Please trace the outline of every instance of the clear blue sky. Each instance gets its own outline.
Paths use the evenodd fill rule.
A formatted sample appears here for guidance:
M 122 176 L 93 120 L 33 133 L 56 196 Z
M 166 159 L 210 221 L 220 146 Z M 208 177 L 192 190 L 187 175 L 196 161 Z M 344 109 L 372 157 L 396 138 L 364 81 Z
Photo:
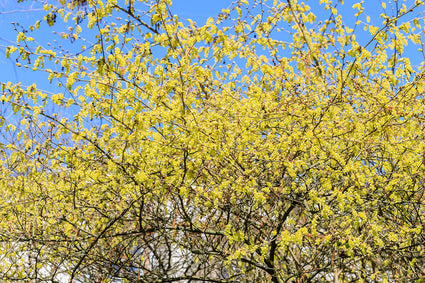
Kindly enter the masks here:
M 5 55 L 5 46 L 12 44 L 15 40 L 17 34 L 13 29 L 11 22 L 18 22 L 25 26 L 32 24 L 37 20 L 42 18 L 44 14 L 39 3 L 29 0 L 22 3 L 18 3 L 14 0 L 0 0 L 0 68 L 0 82 L 5 82 L 9 81 L 16 82 L 22 81 L 24 85 L 29 85 L 35 82 L 43 88 L 49 86 L 41 76 L 30 71 L 15 67 L 15 63 L 13 59 L 6 59 Z M 213 17 L 220 13 L 222 8 L 226 8 L 231 5 L 232 0 L 175 0 L 173 4 L 173 12 L 183 18 L 190 18 L 202 25 L 208 17 Z M 380 13 L 384 12 L 380 0 L 367 0 L 366 3 L 366 12 L 377 25 L 382 21 L 379 17 Z M 346 0 L 344 5 L 339 9 L 343 16 L 343 20 L 348 26 L 353 25 L 355 20 L 352 16 L 354 12 L 351 5 L 360 1 L 354 0 Z M 318 21 L 327 19 L 329 16 L 329 11 L 324 12 L 319 6 L 319 0 L 306 1 L 312 8 L 313 13 L 315 13 Z M 39 33 L 37 40 L 44 44 L 49 41 L 52 30 L 60 31 L 60 24 L 50 28 L 46 26 L 42 29 L 43 33 Z M 362 41 L 362 30 L 360 30 L 356 37 Z M 387 4 L 387 13 L 391 14 L 391 4 Z M 408 0 L 406 4 L 408 6 L 413 4 L 415 0 Z M 411 16 L 421 16 L 417 12 Z M 363 39 L 365 41 L 371 37 L 369 35 Z M 385 2 L 392 2 L 389 0 L 385 0 Z M 250 4 L 254 1 L 250 0 Z M 269 0 L 270 4 L 273 2 Z
M 14 59 L 6 59 L 5 54 L 5 46 L 12 45 L 16 38 L 17 32 L 13 30 L 13 26 L 10 22 L 18 22 L 23 26 L 28 26 L 35 23 L 36 20 L 42 19 L 44 13 L 40 4 L 30 0 L 19 3 L 14 0 L 0 0 L 0 66 L 0 83 L 9 81 L 16 82 L 22 82 L 25 84 L 31 84 L 35 81 L 39 85 L 44 85 L 47 83 L 42 83 L 43 79 L 39 75 L 21 68 L 16 68 Z M 202 0 L 175 0 L 173 3 L 173 11 L 182 18 L 190 18 L 202 24 L 209 17 L 213 17 L 220 13 L 222 8 L 227 8 L 233 2 L 230 0 L 216 0 L 212 1 Z M 60 31 L 60 25 L 56 25 L 51 28 L 44 27 L 44 33 L 39 34 L 37 40 L 41 43 L 49 42 L 50 36 L 50 32 L 54 30 Z

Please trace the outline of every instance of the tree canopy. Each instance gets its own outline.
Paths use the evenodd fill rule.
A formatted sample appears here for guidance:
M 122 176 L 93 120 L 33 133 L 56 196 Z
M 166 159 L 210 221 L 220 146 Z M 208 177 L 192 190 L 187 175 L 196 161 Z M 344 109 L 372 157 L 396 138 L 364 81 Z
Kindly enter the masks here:
M 2 281 L 23 280 L 65 282 L 236 282 L 368 282 L 423 281 L 425 277 L 424 243 L 425 133 L 424 129 L 425 91 L 423 59 L 423 1 L 382 1 L 379 13 L 372 13 L 363 1 L 354 5 L 332 0 L 311 1 L 239 0 L 205 23 L 181 18 L 173 12 L 171 0 L 61 0 L 44 2 L 45 16 L 27 28 L 15 22 L 16 44 L 6 48 L 7 56 L 15 60 L 18 67 L 45 74 L 52 87 L 47 91 L 35 84 L 2 82 L 0 99 L 3 111 L 13 111 L 13 115 L 1 115 L 0 212 L 0 277 Z M 48 45 L 37 38 L 39 29 L 55 31 L 56 44 Z

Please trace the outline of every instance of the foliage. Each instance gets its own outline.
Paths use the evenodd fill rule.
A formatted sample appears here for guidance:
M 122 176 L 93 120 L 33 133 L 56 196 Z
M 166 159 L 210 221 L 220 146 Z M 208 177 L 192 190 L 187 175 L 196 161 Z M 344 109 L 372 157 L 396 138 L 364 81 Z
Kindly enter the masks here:
M 7 57 L 16 58 L 18 66 L 46 73 L 55 91 L 45 91 L 34 85 L 3 83 L 1 100 L 4 108 L 13 110 L 14 117 L 2 117 L 0 226 L 1 252 L 0 276 L 4 280 L 29 280 L 99 282 L 121 279 L 131 282 L 212 282 L 415 281 L 424 277 L 424 176 L 425 165 L 423 64 L 414 66 L 415 51 L 422 46 L 422 1 L 383 4 L 381 15 L 371 19 L 363 3 L 353 5 L 356 21 L 353 25 L 344 24 L 341 1 L 321 0 L 314 11 L 305 3 L 295 1 L 238 1 L 204 24 L 181 19 L 172 12 L 171 0 L 106 0 L 62 1 L 56 5 L 45 3 L 46 17 L 29 28 L 15 27 L 18 32 L 16 45 L 7 48 Z M 53 29 L 59 25 L 63 32 L 58 33 L 68 50 L 37 43 L 36 31 L 41 28 Z

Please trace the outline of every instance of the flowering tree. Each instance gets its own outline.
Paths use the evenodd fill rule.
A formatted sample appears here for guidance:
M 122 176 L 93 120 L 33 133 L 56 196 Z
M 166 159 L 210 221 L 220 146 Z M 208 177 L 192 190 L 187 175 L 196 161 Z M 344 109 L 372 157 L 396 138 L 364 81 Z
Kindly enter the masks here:
M 382 2 L 382 14 L 372 19 L 363 3 L 353 5 L 354 25 L 344 24 L 340 11 L 350 9 L 338 1 L 324 0 L 312 10 L 307 4 L 295 0 L 279 1 L 238 1 L 204 24 L 182 19 L 174 14 L 171 0 L 69 0 L 45 2 L 46 17 L 30 27 L 15 26 L 18 33 L 16 45 L 7 47 L 7 57 L 16 58 L 17 66 L 46 74 L 56 91 L 46 91 L 34 85 L 2 83 L 1 106 L 14 112 L 14 117 L 1 116 L 1 126 L 0 273 L 2 280 L 33 280 L 87 282 L 104 282 L 121 279 L 130 282 L 209 282 L 412 281 L 425 278 L 424 243 L 424 87 L 422 65 L 416 66 L 410 61 L 422 54 L 422 1 Z M 64 27 L 56 42 L 67 42 L 68 50 L 39 43 L 36 36 L 38 28 L 54 28 L 59 24 Z M 327 18 L 317 19 L 315 11 Z

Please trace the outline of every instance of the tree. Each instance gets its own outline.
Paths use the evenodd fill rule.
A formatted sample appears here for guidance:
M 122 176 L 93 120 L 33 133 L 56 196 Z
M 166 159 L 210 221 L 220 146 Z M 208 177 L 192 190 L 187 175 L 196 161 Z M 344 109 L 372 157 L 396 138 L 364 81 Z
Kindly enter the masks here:
M 356 21 L 353 25 L 344 24 L 341 1 L 325 0 L 313 10 L 327 17 L 320 21 L 306 3 L 295 1 L 237 1 L 215 18 L 209 18 L 204 25 L 174 15 L 170 0 L 115 1 L 111 0 L 64 1 L 45 3 L 46 17 L 27 29 L 15 24 L 18 35 L 16 45 L 7 47 L 7 56 L 16 59 L 18 66 L 46 73 L 54 89 L 48 92 L 34 85 L 2 83 L 2 106 L 13 111 L 14 117 L 2 117 L 0 226 L 1 280 L 104 282 L 122 279 L 128 282 L 209 282 L 412 281 L 425 279 L 424 240 L 424 88 L 422 64 L 411 63 L 422 50 L 422 20 L 418 14 L 423 8 L 423 1 L 382 2 L 382 14 L 371 17 L 363 3 L 353 5 Z M 64 28 L 56 47 L 37 43 L 36 31 L 44 26 Z

